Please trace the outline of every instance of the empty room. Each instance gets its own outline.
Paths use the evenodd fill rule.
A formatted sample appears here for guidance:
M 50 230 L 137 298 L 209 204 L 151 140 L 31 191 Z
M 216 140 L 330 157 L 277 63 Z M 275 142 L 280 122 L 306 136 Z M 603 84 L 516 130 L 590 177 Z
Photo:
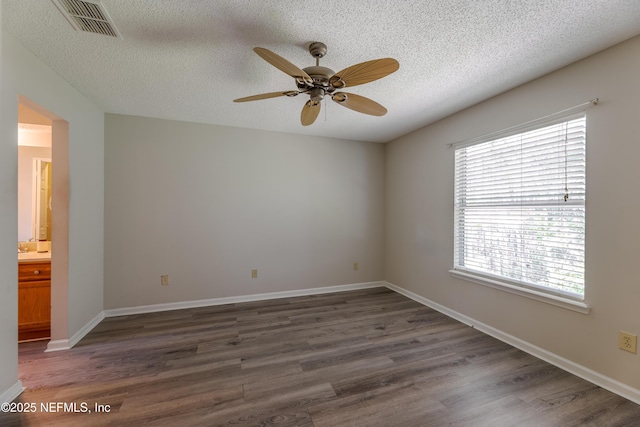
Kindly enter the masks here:
M 0 426 L 243 425 L 328 426 L 640 426 L 640 357 L 638 353 L 640 282 L 633 267 L 640 257 L 640 201 L 635 199 L 640 181 L 640 141 L 636 127 L 640 117 L 640 3 L 631 0 L 591 1 L 566 0 L 395 2 L 378 0 L 330 1 L 62 0 L 2 0 L 0 12 Z

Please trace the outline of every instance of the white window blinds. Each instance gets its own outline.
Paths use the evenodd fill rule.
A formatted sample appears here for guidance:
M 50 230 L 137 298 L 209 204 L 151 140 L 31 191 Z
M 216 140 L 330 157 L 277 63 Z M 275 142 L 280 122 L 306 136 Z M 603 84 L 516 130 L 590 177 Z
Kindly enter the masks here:
M 478 274 L 517 285 L 582 300 L 584 295 L 585 177 L 585 114 L 581 113 L 529 131 L 455 149 L 455 242 L 454 269 Z

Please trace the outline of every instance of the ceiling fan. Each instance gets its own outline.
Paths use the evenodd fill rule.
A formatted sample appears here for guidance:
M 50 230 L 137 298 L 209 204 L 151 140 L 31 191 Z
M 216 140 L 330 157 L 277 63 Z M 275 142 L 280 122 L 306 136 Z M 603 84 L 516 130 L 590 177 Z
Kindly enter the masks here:
M 325 96 L 330 96 L 333 101 L 345 107 L 361 113 L 377 116 L 384 116 L 387 112 L 386 108 L 374 101 L 363 96 L 339 91 L 344 88 L 364 84 L 384 77 L 396 71 L 399 67 L 398 61 L 392 58 L 385 58 L 368 61 L 354 65 L 336 73 L 331 69 L 319 65 L 319 59 L 325 56 L 327 49 L 326 44 L 319 42 L 314 42 L 309 45 L 309 52 L 316 60 L 316 65 L 301 69 L 275 53 L 265 48 L 255 47 L 253 51 L 272 65 L 294 78 L 297 86 L 297 90 L 272 92 L 235 99 L 234 102 L 245 102 L 284 96 L 292 97 L 301 94 L 309 95 L 310 99 L 305 103 L 300 118 L 303 126 L 311 125 L 320 113 L 321 103 Z

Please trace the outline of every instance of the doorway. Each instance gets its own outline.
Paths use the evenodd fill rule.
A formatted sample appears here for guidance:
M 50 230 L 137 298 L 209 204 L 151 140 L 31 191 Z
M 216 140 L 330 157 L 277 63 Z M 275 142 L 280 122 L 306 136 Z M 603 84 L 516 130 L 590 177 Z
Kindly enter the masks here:
M 19 161 L 44 170 L 36 179 L 36 169 L 27 172 L 31 178 L 27 191 L 31 193 L 18 197 L 19 211 L 18 261 L 19 283 L 26 277 L 26 287 L 24 292 L 18 287 L 18 310 L 19 318 L 30 323 L 31 329 L 41 329 L 30 339 L 49 339 L 48 350 L 54 342 L 68 341 L 68 137 L 68 122 L 23 96 L 18 97 L 18 122 L 19 133 L 22 128 L 31 128 L 31 145 L 35 145 L 42 151 L 48 138 L 49 155 L 34 155 L 32 159 Z M 27 205 L 31 206 L 27 215 L 19 210 Z M 42 158 L 49 158 L 51 163 L 43 162 Z M 45 183 L 36 181 L 43 178 Z M 29 314 L 21 316 L 21 311 Z M 29 259 L 25 264 L 25 258 Z
M 52 174 L 51 149 L 52 124 L 50 120 L 25 106 L 19 104 L 18 127 L 18 309 L 18 342 L 50 339 L 51 305 L 50 301 L 51 281 L 51 257 L 50 247 L 52 238 L 50 221 L 51 215 L 50 207 Z

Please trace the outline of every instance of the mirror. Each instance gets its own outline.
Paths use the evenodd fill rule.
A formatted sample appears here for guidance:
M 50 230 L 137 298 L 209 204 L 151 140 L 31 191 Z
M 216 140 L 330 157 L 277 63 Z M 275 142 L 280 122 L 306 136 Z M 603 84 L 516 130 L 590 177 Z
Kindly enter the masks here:
M 51 241 L 51 200 L 52 196 L 51 191 L 51 166 L 52 164 L 50 159 L 34 159 L 34 188 L 33 192 L 35 200 L 35 206 L 33 212 L 33 236 L 36 241 Z

